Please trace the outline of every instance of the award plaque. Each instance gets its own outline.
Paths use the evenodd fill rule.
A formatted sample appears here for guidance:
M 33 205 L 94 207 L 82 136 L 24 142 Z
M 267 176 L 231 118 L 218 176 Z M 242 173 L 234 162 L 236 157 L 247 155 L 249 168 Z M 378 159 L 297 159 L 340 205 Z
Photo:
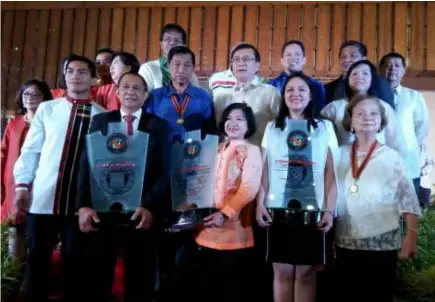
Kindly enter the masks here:
M 110 214 L 122 214 L 133 213 L 141 203 L 148 148 L 149 134 L 138 130 L 131 136 L 127 135 L 126 125 L 122 123 L 109 123 L 107 136 L 103 136 L 101 132 L 97 132 L 87 135 L 86 139 L 88 160 L 89 162 L 90 184 L 93 207 L 97 213 Z
M 218 144 L 218 136 L 212 135 L 207 135 L 204 140 L 201 140 L 201 130 L 194 130 L 196 131 L 187 132 L 184 143 L 174 143 L 172 150 L 172 164 L 170 176 L 172 207 L 172 217 L 169 218 L 170 229 L 184 230 L 192 229 L 203 224 L 203 219 L 215 211 L 214 206 L 214 188 L 215 166 Z
M 268 231 L 269 241 L 267 257 L 271 262 L 288 263 L 298 265 L 319 265 L 325 263 L 325 234 L 317 229 L 317 224 L 321 218 L 321 212 L 318 207 L 315 191 L 314 172 L 316 168 L 312 158 L 313 147 L 307 120 L 294 120 L 288 119 L 284 132 L 277 128 L 275 133 L 268 138 L 267 154 L 269 182 L 269 189 L 265 203 L 272 217 L 272 223 Z

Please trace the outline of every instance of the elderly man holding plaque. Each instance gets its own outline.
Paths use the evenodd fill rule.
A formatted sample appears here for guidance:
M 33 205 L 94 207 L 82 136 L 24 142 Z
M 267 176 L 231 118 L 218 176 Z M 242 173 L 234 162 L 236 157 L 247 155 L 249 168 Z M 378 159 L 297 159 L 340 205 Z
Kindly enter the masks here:
M 257 221 L 261 226 L 268 227 L 268 260 L 273 262 L 274 272 L 274 301 L 282 301 L 311 302 L 315 301 L 316 287 L 316 277 L 314 265 L 325 265 L 325 232 L 329 231 L 333 224 L 337 191 L 333 155 L 337 147 L 337 142 L 332 123 L 318 118 L 316 114 L 316 101 L 312 99 L 313 91 L 311 80 L 302 73 L 290 75 L 283 88 L 279 115 L 275 121 L 268 124 L 263 138 L 262 145 L 267 160 L 264 169 L 262 186 L 258 195 L 257 212 Z
M 91 125 L 89 134 L 86 141 L 86 151 L 81 159 L 81 168 L 79 176 L 79 193 L 77 197 L 77 207 L 79 214 L 79 223 L 81 231 L 88 234 L 87 248 L 89 252 L 87 260 L 91 268 L 88 273 L 90 290 L 88 294 L 94 295 L 92 301 L 109 301 L 110 297 L 116 260 L 119 252 L 123 249 L 125 264 L 125 301 L 154 301 L 154 294 L 156 259 L 156 238 L 155 225 L 161 214 L 161 202 L 165 199 L 170 159 L 167 139 L 168 131 L 167 121 L 145 112 L 141 108 L 146 98 L 147 92 L 146 84 L 140 75 L 133 73 L 126 73 L 119 78 L 117 94 L 121 102 L 121 109 L 96 116 Z

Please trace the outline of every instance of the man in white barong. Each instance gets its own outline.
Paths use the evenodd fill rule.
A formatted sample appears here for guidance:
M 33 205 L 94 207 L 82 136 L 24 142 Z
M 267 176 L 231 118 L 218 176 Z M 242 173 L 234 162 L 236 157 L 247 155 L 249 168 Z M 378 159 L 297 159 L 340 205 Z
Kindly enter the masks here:
M 77 164 L 84 145 L 84 138 L 88 131 L 91 115 L 104 111 L 101 106 L 91 103 L 90 96 L 92 79 L 96 73 L 94 63 L 86 57 L 71 55 L 66 63 L 65 78 L 67 89 L 67 96 L 43 103 L 39 107 L 31 124 L 29 131 L 22 147 L 21 154 L 14 167 L 14 174 L 16 186 L 15 206 L 21 215 L 27 214 L 28 257 L 26 265 L 25 301 L 47 301 L 49 292 L 49 277 L 52 251 L 58 240 L 59 234 L 62 244 L 63 287 L 64 301 L 77 301 L 83 297 L 77 297 L 80 277 L 78 275 L 79 254 L 76 249 L 78 223 L 77 218 L 74 214 Z
M 380 62 L 379 69 L 382 76 L 385 76 L 393 92 L 396 111 L 396 119 L 402 129 L 405 142 L 406 151 L 404 157 L 405 162 L 407 165 L 411 174 L 417 194 L 419 196 L 420 180 L 420 148 L 429 132 L 429 115 L 427 106 L 422 94 L 419 91 L 402 86 L 401 83 L 406 71 L 406 65 L 405 58 L 400 54 L 396 52 L 392 52 L 383 56 Z
M 187 33 L 179 24 L 169 23 L 162 28 L 160 36 L 160 46 L 162 55 L 159 59 L 147 62 L 141 65 L 139 72 L 146 82 L 148 90 L 148 93 L 155 89 L 170 85 L 171 81 L 171 77 L 168 68 L 167 56 L 171 49 L 177 46 L 187 46 Z M 199 80 L 194 73 L 191 80 L 191 84 L 200 88 Z

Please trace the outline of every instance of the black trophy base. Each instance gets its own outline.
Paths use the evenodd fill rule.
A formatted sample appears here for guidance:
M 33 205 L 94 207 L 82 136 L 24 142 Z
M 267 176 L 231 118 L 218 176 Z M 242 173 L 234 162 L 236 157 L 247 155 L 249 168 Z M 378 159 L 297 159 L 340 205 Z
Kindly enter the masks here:
M 204 223 L 204 218 L 217 211 L 215 208 L 202 208 L 200 209 L 193 209 L 187 210 L 180 212 L 173 212 L 169 220 L 169 224 L 168 229 L 173 230 L 182 231 L 187 230 L 191 230 L 202 227 Z
M 317 229 L 317 223 L 320 221 L 322 213 L 319 211 L 313 211 L 282 209 L 269 210 L 273 220 L 271 225 L 268 230 L 267 261 L 278 263 L 284 263 L 296 265 L 324 265 L 326 261 L 325 233 Z
M 98 218 L 99 216 L 100 222 L 93 225 L 97 228 L 112 227 L 135 227 L 139 224 L 140 220 L 140 219 L 135 220 L 131 220 L 132 216 L 133 216 L 134 212 L 130 212 L 116 213 L 109 212 L 105 213 L 98 213 Z

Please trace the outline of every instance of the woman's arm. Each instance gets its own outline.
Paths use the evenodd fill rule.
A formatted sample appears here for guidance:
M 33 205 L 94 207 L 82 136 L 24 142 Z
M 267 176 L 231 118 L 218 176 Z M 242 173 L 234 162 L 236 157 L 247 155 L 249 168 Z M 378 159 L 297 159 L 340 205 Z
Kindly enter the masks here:
M 324 210 L 329 212 L 335 216 L 336 209 L 337 193 L 337 185 L 335 171 L 334 166 L 334 162 L 331 150 L 328 148 L 327 158 L 326 160 L 324 176 L 325 182 L 325 201 Z
M 221 210 L 229 219 L 237 215 L 248 203 L 252 202 L 259 191 L 261 180 L 260 174 L 262 171 L 262 161 L 260 152 L 259 148 L 255 146 L 248 147 L 248 153 L 244 162 L 242 169 L 241 182 L 237 191 L 230 199 L 226 204 Z

